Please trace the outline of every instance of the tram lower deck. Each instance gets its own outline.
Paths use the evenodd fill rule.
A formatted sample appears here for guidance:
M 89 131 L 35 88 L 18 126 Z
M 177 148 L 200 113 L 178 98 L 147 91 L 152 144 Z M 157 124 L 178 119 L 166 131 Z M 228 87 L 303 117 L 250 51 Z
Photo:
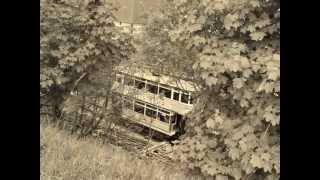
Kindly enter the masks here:
M 175 134 L 180 131 L 181 125 L 183 120 L 181 115 L 172 111 L 150 104 L 146 102 L 130 98 L 123 98 L 122 101 L 122 116 L 127 119 L 131 120 L 142 125 L 172 137 Z

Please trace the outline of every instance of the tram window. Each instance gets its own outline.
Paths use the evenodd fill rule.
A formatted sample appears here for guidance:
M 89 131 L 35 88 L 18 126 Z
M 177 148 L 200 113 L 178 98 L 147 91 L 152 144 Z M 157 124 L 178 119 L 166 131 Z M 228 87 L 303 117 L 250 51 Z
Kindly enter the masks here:
M 169 123 L 170 116 L 164 114 L 160 114 L 159 112 L 158 116 L 160 121 L 164 122 Z
M 190 100 L 189 104 L 193 104 L 193 100 L 192 96 L 190 96 Z
M 162 110 L 159 110 L 158 115 L 159 120 L 164 122 L 169 123 L 170 118 L 169 113 L 170 115 L 170 112 Z
M 158 86 L 153 85 L 151 84 L 147 84 L 147 90 L 150 92 L 154 94 L 157 94 L 158 92 Z
M 145 88 L 145 82 L 144 82 L 140 80 L 135 80 L 135 87 L 139 89 L 141 89 Z
M 156 119 L 156 111 L 152 110 L 147 108 L 146 111 L 146 116 L 148 116 L 152 118 Z
M 127 76 L 126 78 L 125 76 L 124 83 L 125 85 L 132 86 L 134 85 L 134 80 L 131 78 Z
M 169 123 L 170 121 L 170 116 L 169 115 L 165 115 L 164 118 L 164 122 Z
M 173 99 L 177 101 L 179 101 L 179 92 L 174 92 L 173 95 Z
M 185 103 L 189 103 L 188 102 L 189 95 L 187 94 L 181 94 L 181 102 Z
M 144 106 L 138 105 L 140 104 L 135 104 L 134 107 L 134 111 L 138 113 L 144 114 Z
M 171 90 L 165 88 L 159 87 L 159 93 L 163 95 L 168 98 L 171 98 Z

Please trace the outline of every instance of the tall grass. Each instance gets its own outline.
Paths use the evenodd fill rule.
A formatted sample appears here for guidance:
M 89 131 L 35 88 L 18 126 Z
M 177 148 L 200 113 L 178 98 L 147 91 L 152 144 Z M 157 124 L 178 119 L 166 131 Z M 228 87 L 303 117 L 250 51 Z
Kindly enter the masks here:
M 155 161 L 140 159 L 135 155 L 115 146 L 109 145 L 105 145 L 91 138 L 83 139 L 78 140 L 75 136 L 72 136 L 65 132 L 47 125 L 40 125 L 41 137 L 41 142 L 42 148 L 40 157 L 41 163 L 41 180 L 109 180 L 113 179 L 118 180 L 172 180 L 201 179 L 198 177 L 185 174 L 187 173 L 183 169 L 177 166 L 169 166 Z

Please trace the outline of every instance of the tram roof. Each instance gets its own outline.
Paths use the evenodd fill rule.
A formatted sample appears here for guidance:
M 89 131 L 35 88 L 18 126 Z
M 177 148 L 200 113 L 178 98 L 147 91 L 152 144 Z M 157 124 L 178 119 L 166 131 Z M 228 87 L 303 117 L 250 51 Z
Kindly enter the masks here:
M 170 76 L 161 74 L 162 75 L 157 75 L 152 72 L 147 66 L 141 67 L 143 66 L 130 66 L 120 65 L 115 68 L 116 71 L 133 76 L 145 79 L 151 81 L 166 85 L 177 88 L 182 90 L 187 91 L 193 92 L 196 91 L 196 84 L 190 81 L 188 81 L 181 79 L 174 78 Z

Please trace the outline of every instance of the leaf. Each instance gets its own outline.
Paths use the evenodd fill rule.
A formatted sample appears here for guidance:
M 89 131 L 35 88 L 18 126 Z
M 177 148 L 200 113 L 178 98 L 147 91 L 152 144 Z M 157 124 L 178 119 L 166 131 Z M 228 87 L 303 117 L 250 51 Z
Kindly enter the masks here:
M 233 86 L 238 89 L 242 88 L 244 85 L 244 80 L 241 78 L 237 78 L 233 79 Z
M 211 118 L 210 118 L 206 121 L 206 125 L 208 128 L 212 128 L 212 130 L 215 126 L 215 121 Z
M 235 61 L 227 60 L 229 61 L 224 62 L 225 69 L 226 68 L 228 69 L 232 72 L 236 72 L 240 70 L 241 69 L 240 66 L 239 62 Z
M 280 116 L 274 114 L 270 112 L 266 112 L 263 116 L 266 122 L 269 122 L 274 126 L 278 125 L 280 122 Z
M 235 148 L 231 148 L 229 152 L 229 156 L 230 156 L 232 160 L 236 160 L 240 157 L 240 153 L 239 149 Z
M 250 64 L 248 58 L 241 56 L 240 59 L 240 63 L 242 68 L 249 68 L 250 66 Z
M 201 67 L 205 69 L 208 69 L 206 68 L 211 67 L 213 62 L 212 61 L 211 57 L 209 56 L 202 56 L 200 59 L 200 65 L 199 63 L 200 67 Z
M 251 163 L 253 167 L 262 168 L 263 166 L 263 162 L 260 158 L 260 157 L 255 154 L 252 154 L 250 162 Z
M 262 32 L 253 32 L 249 34 L 251 35 L 250 36 L 252 40 L 257 41 L 261 41 L 266 35 L 266 33 Z
M 227 14 L 224 18 L 224 27 L 228 30 L 229 30 L 233 27 L 237 27 L 240 26 L 235 23 L 238 18 L 238 16 L 234 14 Z
M 216 140 L 217 139 L 211 139 L 213 140 L 208 140 L 207 143 L 209 148 L 215 148 L 218 144 Z
M 240 106 L 243 107 L 249 107 L 249 102 L 245 99 L 242 98 L 240 101 Z
M 212 76 L 208 76 L 206 79 L 206 81 L 205 81 L 208 86 L 216 85 L 218 81 L 218 79 L 217 78 Z

